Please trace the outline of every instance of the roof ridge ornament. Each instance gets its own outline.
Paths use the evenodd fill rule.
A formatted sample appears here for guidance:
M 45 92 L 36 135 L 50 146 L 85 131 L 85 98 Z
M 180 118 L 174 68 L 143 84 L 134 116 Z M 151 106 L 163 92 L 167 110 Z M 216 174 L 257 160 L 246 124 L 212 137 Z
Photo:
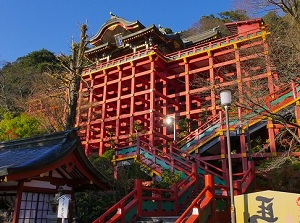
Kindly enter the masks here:
M 109 19 L 115 19 L 120 17 L 116 15 L 111 12 L 110 11 L 111 18 Z

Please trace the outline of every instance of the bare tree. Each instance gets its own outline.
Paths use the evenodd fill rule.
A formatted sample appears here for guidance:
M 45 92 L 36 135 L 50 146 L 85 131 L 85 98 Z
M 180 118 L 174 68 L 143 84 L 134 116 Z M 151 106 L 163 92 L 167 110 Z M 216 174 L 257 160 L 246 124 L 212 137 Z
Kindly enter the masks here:
M 79 43 L 72 42 L 72 52 L 71 56 L 67 56 L 63 55 L 59 56 L 58 59 L 61 65 L 65 70 L 61 73 L 51 73 L 51 76 L 59 80 L 63 83 L 67 90 L 67 99 L 66 97 L 67 109 L 66 124 L 65 129 L 70 129 L 75 126 L 76 118 L 76 113 L 78 97 L 78 93 L 80 85 L 81 78 L 82 72 L 85 66 L 86 61 L 84 57 L 84 53 L 89 42 L 87 32 L 88 29 L 87 24 L 82 24 L 80 27 L 80 38 Z

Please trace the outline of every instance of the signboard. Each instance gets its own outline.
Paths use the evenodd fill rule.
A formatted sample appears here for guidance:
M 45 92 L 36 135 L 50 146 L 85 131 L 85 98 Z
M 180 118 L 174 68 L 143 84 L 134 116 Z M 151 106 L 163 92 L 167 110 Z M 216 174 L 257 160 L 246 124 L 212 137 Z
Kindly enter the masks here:
M 58 206 L 58 210 L 57 217 L 60 218 L 68 218 L 68 214 L 69 204 L 70 198 L 64 195 L 63 195 L 57 199 L 59 200 Z
M 117 34 L 116 36 L 115 34 L 115 40 L 118 47 L 122 47 L 123 45 L 122 39 L 122 35 L 121 34 Z
M 274 191 L 263 191 L 259 192 L 241 195 L 235 196 L 236 217 L 237 223 L 242 223 L 246 222 L 255 223 L 293 223 L 300 222 L 300 194 L 280 192 Z

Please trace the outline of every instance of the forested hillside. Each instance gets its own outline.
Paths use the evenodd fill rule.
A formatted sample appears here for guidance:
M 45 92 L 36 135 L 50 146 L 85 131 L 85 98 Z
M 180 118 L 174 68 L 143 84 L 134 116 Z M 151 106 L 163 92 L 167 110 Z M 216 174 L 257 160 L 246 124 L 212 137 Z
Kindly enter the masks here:
M 59 89 L 61 87 L 60 82 L 44 73 L 49 70 L 55 70 L 59 71 L 60 69 L 58 61 L 53 53 L 43 48 L 42 50 L 33 52 L 25 56 L 18 58 L 14 63 L 5 63 L 0 71 L 0 140 L 7 140 L 26 137 L 55 131 L 56 130 L 44 125 L 44 120 L 40 119 L 40 117 L 29 115 L 28 110 L 29 102 L 35 99 L 49 95 L 55 90 Z

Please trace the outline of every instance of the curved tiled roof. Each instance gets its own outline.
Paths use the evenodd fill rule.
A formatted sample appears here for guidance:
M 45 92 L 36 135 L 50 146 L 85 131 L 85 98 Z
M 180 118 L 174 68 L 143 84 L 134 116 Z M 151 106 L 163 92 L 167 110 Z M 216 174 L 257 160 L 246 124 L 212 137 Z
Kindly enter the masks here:
M 110 18 L 107 22 L 103 24 L 95 36 L 93 36 L 90 40 L 91 44 L 95 45 L 94 44 L 97 40 L 107 28 L 115 24 L 121 24 L 126 27 L 134 27 L 136 26 L 142 28 L 140 29 L 146 28 L 137 20 L 133 22 L 128 21 L 120 17 L 116 16 L 111 13 L 111 17 Z
M 23 178 L 21 177 L 28 178 L 33 177 L 38 174 L 42 174 L 47 171 L 50 171 L 56 168 L 65 168 L 65 162 L 69 162 L 71 156 L 73 161 L 76 156 L 76 162 L 80 162 L 80 165 L 75 164 L 76 166 L 70 171 L 66 171 L 70 173 L 70 177 L 74 180 L 80 180 L 78 179 L 88 178 L 96 184 L 104 188 L 106 187 L 105 177 L 94 168 L 85 155 L 78 136 L 75 129 L 69 131 L 61 132 L 43 136 L 14 140 L 0 143 L 0 177 L 6 177 L 8 181 L 12 176 L 15 181 Z M 85 176 L 87 172 L 89 176 Z

